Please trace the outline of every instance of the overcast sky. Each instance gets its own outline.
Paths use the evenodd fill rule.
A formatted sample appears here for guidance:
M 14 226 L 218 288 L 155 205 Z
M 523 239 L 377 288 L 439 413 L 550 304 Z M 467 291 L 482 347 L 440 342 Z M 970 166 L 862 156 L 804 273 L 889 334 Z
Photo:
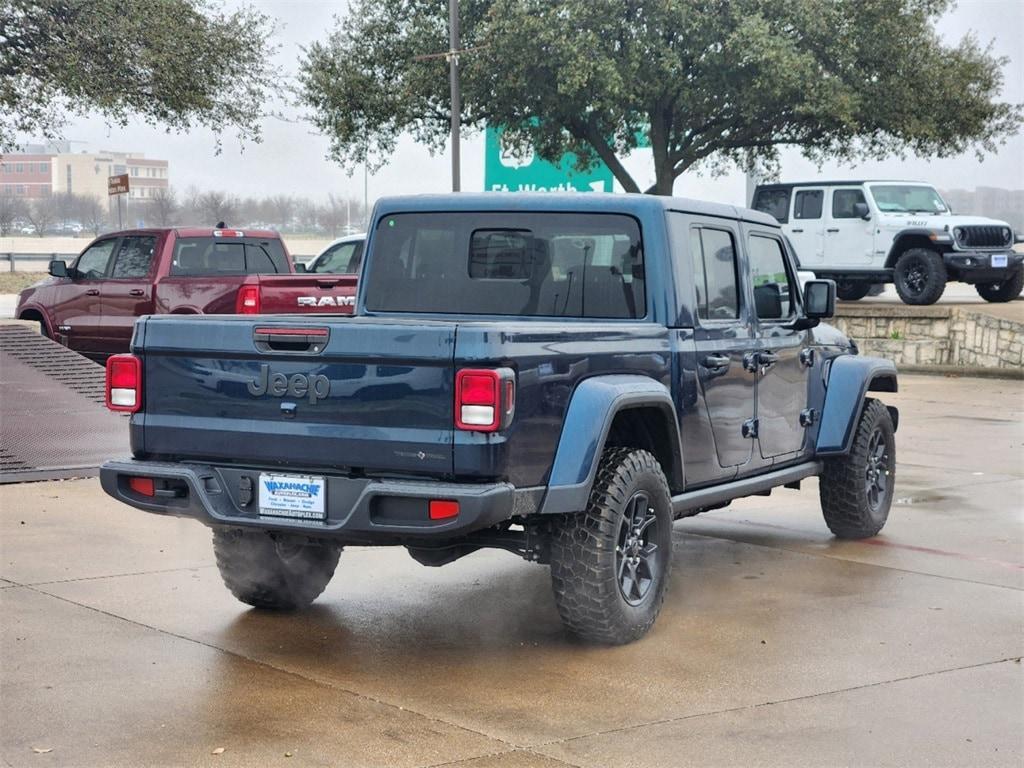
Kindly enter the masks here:
M 361 168 L 352 176 L 326 158 L 328 142 L 305 123 L 268 120 L 264 127 L 264 143 L 241 146 L 231 135 L 224 135 L 221 155 L 215 155 L 215 136 L 208 130 L 197 130 L 185 135 L 171 135 L 146 126 L 108 127 L 102 119 L 92 118 L 73 121 L 64 134 L 69 139 L 85 142 L 75 148 L 136 151 L 169 160 L 171 185 L 181 190 L 193 184 L 201 189 L 221 189 L 243 195 L 300 194 L 324 199 L 328 193 L 362 198 L 363 174 Z M 927 180 L 942 188 L 973 188 L 977 186 L 1024 188 L 1024 137 L 1016 135 L 996 154 L 979 163 L 973 155 L 934 161 L 913 157 L 852 166 L 826 165 L 820 173 L 831 178 L 909 178 Z M 1020 0 L 962 0 L 957 8 L 939 22 L 939 32 L 952 43 L 970 29 L 984 42 L 992 41 L 994 54 L 1012 58 L 1006 68 L 1003 98 L 1014 103 L 1024 102 L 1024 3 Z M 277 20 L 278 66 L 284 73 L 295 73 L 300 47 L 326 36 L 335 15 L 345 16 L 347 0 L 319 1 L 256 0 L 250 3 Z M 425 148 L 405 139 L 386 168 L 369 177 L 369 200 L 387 194 L 446 191 L 451 187 L 448 155 L 431 156 Z M 745 179 L 735 172 L 717 180 L 688 173 L 676 181 L 675 194 L 737 204 L 744 202 Z M 475 192 L 483 188 L 483 141 L 480 135 L 463 140 L 463 189 Z M 819 170 L 792 151 L 783 156 L 782 178 L 794 180 L 817 177 Z M 625 162 L 640 184 L 653 183 L 653 169 L 648 152 L 639 151 Z

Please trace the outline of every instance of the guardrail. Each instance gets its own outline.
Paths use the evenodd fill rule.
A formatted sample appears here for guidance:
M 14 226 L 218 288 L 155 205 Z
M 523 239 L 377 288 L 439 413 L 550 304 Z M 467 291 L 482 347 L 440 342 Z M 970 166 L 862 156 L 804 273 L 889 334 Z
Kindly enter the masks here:
M 76 258 L 78 254 L 52 253 L 47 254 L 31 253 L 33 254 L 8 252 L 6 253 L 0 253 L 0 260 L 7 260 L 10 272 L 16 271 L 16 263 L 19 261 L 28 261 L 47 262 L 58 259 L 62 259 L 69 262 Z
M 0 261 L 8 261 L 8 272 L 15 272 L 17 261 L 27 261 L 44 262 L 48 263 L 53 260 L 61 259 L 70 264 L 78 255 L 78 253 L 52 253 L 46 254 L 30 253 L 20 253 L 6 252 L 0 254 Z M 293 252 L 292 257 L 296 263 L 306 263 L 314 259 L 317 255 L 295 254 Z

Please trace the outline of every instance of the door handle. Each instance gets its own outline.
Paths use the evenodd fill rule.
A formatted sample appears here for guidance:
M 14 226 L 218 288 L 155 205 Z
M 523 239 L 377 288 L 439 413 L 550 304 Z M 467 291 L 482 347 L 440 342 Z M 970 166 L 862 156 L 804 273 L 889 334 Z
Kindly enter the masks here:
M 792 229 L 791 231 L 794 233 L 801 233 L 804 231 L 801 227 L 800 229 Z
M 100 293 L 99 289 L 88 289 L 85 293 L 85 295 L 90 296 L 98 296 Z
M 731 362 L 731 358 L 727 356 L 715 355 L 709 355 L 703 359 L 702 364 L 704 367 L 712 370 L 720 370 L 728 367 Z
M 828 227 L 827 232 L 832 233 L 838 233 L 840 230 L 837 228 L 829 228 Z
M 129 291 L 129 295 L 134 296 L 143 296 L 145 292 L 144 291 L 143 289 L 132 289 Z

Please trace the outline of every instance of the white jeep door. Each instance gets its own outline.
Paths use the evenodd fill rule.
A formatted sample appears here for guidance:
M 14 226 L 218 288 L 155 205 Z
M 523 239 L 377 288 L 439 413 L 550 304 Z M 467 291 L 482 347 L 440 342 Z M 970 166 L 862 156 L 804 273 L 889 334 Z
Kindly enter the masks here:
M 824 250 L 824 263 L 830 267 L 850 266 L 860 268 L 867 268 L 871 264 L 873 253 L 873 232 L 874 224 L 871 220 L 866 221 L 858 216 L 854 209 L 857 203 L 867 204 L 863 191 L 857 186 L 835 187 L 828 190 L 825 221 Z
M 812 188 L 798 187 L 793 190 L 788 230 L 788 235 L 803 268 L 812 270 L 824 264 L 824 226 L 823 213 L 825 188 Z

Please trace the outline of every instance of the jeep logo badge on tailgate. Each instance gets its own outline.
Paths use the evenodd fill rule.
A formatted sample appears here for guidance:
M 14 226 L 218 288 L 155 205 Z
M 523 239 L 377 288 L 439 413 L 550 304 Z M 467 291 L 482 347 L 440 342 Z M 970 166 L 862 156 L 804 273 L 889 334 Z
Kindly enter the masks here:
M 269 364 L 261 364 L 259 376 L 247 383 L 247 389 L 252 396 L 260 396 L 267 394 L 276 397 L 282 397 L 286 395 L 296 398 L 308 398 L 311 405 L 329 396 L 330 381 L 325 375 L 315 375 L 295 374 L 289 377 L 281 373 L 270 374 Z

